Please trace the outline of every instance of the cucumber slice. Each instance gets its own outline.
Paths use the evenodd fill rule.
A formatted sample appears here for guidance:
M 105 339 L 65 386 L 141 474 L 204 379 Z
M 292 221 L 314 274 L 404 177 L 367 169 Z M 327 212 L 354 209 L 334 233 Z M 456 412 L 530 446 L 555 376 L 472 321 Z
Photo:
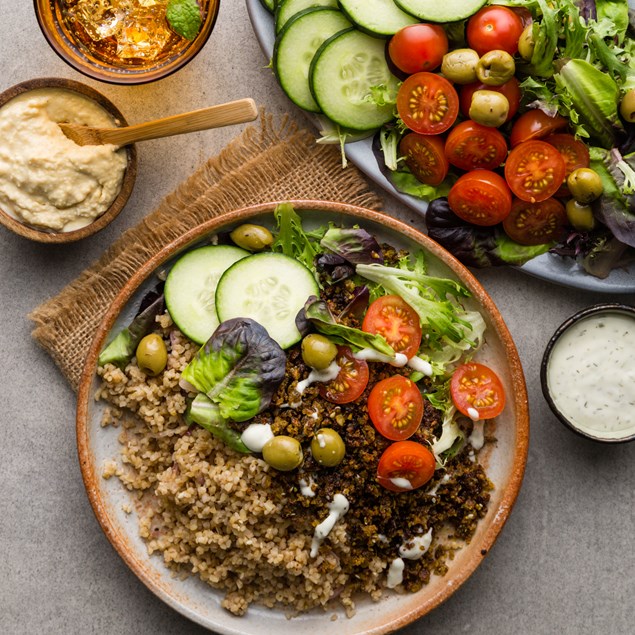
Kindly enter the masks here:
M 317 7 L 324 7 L 337 8 L 338 4 L 337 0 L 281 0 L 277 6 L 275 14 L 275 31 L 277 35 L 289 20 L 298 13 L 308 8 Z
M 311 64 L 310 73 L 310 85 L 315 100 L 327 117 L 341 126 L 359 131 L 376 129 L 389 121 L 394 117 L 394 106 L 390 104 L 380 106 L 370 101 L 372 87 L 384 86 L 391 92 L 397 93 L 398 79 L 391 74 L 385 59 L 385 42 L 354 29 L 350 29 L 329 38 L 318 50 Z
M 475 13 L 486 4 L 486 0 L 394 0 L 397 5 L 406 12 L 423 20 L 434 22 L 453 22 L 465 19 L 469 17 Z
M 262 5 L 269 11 L 272 13 L 274 13 L 276 7 L 276 3 L 275 0 L 261 0 Z
M 173 321 L 186 336 L 198 344 L 204 344 L 219 325 L 215 303 L 216 288 L 221 275 L 238 260 L 248 257 L 250 253 L 237 247 L 226 245 L 200 247 L 185 254 L 174 264 L 167 277 L 164 290 L 166 306 Z
M 281 87 L 290 99 L 299 107 L 309 112 L 321 112 L 312 94 L 309 84 L 309 73 L 310 65 L 315 53 L 322 44 L 334 34 L 352 26 L 339 10 L 322 7 L 315 7 L 304 10 L 289 20 L 279 35 L 274 48 L 273 67 Z
M 389 37 L 406 26 L 419 23 L 418 19 L 400 9 L 393 0 L 339 0 L 339 4 L 342 11 L 360 30 L 379 37 Z
M 232 318 L 243 317 L 253 319 L 262 325 L 273 339 L 279 343 L 282 348 L 287 348 L 298 342 L 302 337 L 295 324 L 296 316 L 311 295 L 319 295 L 319 289 L 313 274 L 303 265 L 294 259 L 279 253 L 260 253 L 238 261 L 225 272 L 219 281 L 216 293 L 216 303 L 218 315 L 221 322 Z

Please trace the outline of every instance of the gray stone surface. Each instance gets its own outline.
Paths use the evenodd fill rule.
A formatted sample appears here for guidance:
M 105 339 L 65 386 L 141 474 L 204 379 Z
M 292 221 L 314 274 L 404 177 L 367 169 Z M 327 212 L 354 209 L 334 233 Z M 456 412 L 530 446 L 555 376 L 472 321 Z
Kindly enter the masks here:
M 75 397 L 46 354 L 31 341 L 27 313 L 78 275 L 124 230 L 138 221 L 195 168 L 238 133 L 235 128 L 141 143 L 138 184 L 127 208 L 108 229 L 82 243 L 64 247 L 36 245 L 0 230 L 0 351 L 5 361 L 0 392 L 0 565 L 0 633 L 36 633 L 164 634 L 204 632 L 153 596 L 126 567 L 100 531 L 85 494 L 76 456 L 74 426 Z M 531 409 L 531 446 L 524 486 L 506 528 L 480 568 L 448 602 L 404 631 L 408 633 L 633 633 L 635 582 L 634 570 L 635 444 L 605 448 L 576 437 L 557 422 L 544 402 L 539 385 L 539 366 L 543 348 L 556 326 L 576 310 L 603 300 L 619 299 L 557 287 L 510 270 L 476 272 L 499 307 L 517 343 L 526 373 Z M 249 95 L 278 115 L 291 109 L 274 82 L 254 38 L 242 0 L 224 0 L 215 32 L 200 56 L 174 76 L 150 86 L 117 88 L 88 81 L 118 104 L 131 123 Z M 36 76 L 81 77 L 56 57 L 40 34 L 30 1 L 0 0 L 0 89 Z M 387 209 L 416 226 L 418 219 L 388 199 Z

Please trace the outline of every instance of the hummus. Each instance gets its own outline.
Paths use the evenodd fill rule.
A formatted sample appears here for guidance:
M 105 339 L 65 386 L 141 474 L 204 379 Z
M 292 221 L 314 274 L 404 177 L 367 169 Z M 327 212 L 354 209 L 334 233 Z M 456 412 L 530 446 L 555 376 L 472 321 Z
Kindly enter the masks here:
M 113 117 L 97 103 L 82 95 L 68 90 L 53 88 L 29 91 L 11 100 L 0 109 L 0 208 L 19 221 L 38 228 L 59 231 L 71 231 L 87 225 L 106 211 L 119 193 L 127 163 L 127 152 L 112 145 L 79 146 L 64 135 L 56 122 L 67 122 L 98 127 L 115 127 L 116 123 Z

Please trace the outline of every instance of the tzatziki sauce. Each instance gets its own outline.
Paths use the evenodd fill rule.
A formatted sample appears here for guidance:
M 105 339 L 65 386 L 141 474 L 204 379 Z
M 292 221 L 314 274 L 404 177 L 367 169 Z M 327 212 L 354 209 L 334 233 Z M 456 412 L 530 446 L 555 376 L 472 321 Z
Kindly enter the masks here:
M 553 345 L 547 365 L 546 375 L 548 391 L 556 408 L 572 425 L 583 433 L 601 439 L 618 439 L 635 434 L 635 317 L 624 312 L 600 312 L 577 321 L 560 335 Z

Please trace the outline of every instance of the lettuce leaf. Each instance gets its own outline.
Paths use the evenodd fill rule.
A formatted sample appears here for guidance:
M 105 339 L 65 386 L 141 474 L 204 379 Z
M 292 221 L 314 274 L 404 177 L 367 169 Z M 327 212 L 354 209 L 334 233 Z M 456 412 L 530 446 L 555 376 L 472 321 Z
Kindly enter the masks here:
M 220 417 L 238 422 L 246 421 L 268 407 L 275 392 L 284 377 L 286 364 L 286 354 L 259 323 L 247 318 L 235 318 L 223 322 L 182 373 L 182 378 L 208 397 L 217 406 Z

